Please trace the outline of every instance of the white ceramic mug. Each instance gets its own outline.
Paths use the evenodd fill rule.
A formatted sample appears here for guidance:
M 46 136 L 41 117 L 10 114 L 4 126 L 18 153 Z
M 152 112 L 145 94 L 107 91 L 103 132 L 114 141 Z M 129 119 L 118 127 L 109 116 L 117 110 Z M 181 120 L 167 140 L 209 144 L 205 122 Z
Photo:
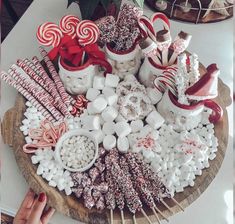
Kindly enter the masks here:
M 138 79 L 142 85 L 143 84 L 146 87 L 154 87 L 154 86 L 153 82 L 158 75 L 162 74 L 162 72 L 168 67 L 162 66 L 161 66 L 155 63 L 152 58 L 148 57 L 145 57 L 144 61 L 141 67 L 139 72 Z
M 59 58 L 58 64 L 59 66 L 59 74 L 62 81 L 67 92 L 71 93 L 73 95 L 85 94 L 90 87 L 91 89 L 92 85 L 94 76 L 100 73 L 99 70 L 99 66 L 103 66 L 106 70 L 105 73 L 110 73 L 112 72 L 112 68 L 110 64 L 106 61 L 105 60 L 93 58 L 88 60 L 84 65 L 75 67 L 70 66 L 65 63 L 62 59 L 63 58 Z
M 140 49 L 138 45 L 132 46 L 134 47 L 126 51 L 117 51 L 113 49 L 110 45 L 106 45 L 105 48 L 105 53 L 107 57 L 113 68 L 113 74 L 117 74 L 121 79 L 124 79 L 125 76 L 131 74 L 137 74 L 138 71 L 140 67 L 141 61 L 141 53 Z
M 205 107 L 209 108 L 212 110 L 212 114 L 210 115 L 209 120 L 211 123 L 215 123 L 220 120 L 223 114 L 223 110 L 218 104 L 211 100 L 203 100 L 191 105 L 186 105 L 180 104 L 175 96 L 168 90 L 164 93 L 164 94 L 161 100 L 157 106 L 158 112 L 164 117 L 166 121 L 173 125 L 175 129 L 180 131 L 183 130 L 189 130 L 194 128 L 201 122 L 202 118 L 202 113 Z

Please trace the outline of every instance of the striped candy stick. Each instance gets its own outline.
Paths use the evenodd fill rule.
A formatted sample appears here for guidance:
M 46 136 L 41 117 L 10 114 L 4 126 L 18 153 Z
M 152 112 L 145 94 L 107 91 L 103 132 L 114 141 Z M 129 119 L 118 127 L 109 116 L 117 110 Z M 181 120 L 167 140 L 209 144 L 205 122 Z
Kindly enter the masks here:
M 44 76 L 46 78 L 46 80 L 42 78 L 45 84 L 44 87 L 52 96 L 54 98 L 53 103 L 53 105 L 59 109 L 62 113 L 65 116 L 69 116 L 70 114 L 66 106 L 63 102 L 58 92 L 57 91 L 55 86 L 51 79 L 50 79 L 48 75 Z M 33 69 L 36 69 L 36 67 L 33 63 L 28 60 L 25 60 L 26 64 L 27 65 Z M 37 72 L 35 70 L 33 71 Z
M 18 84 L 17 83 L 10 75 L 4 72 L 1 72 L 1 80 L 2 78 L 5 82 L 13 87 L 20 93 L 29 101 L 33 104 L 32 105 L 38 109 L 38 111 L 40 111 L 45 118 L 52 122 L 56 122 L 57 120 L 41 105 L 38 100 L 35 99 L 28 91 Z
M 19 70 L 17 71 L 15 67 L 16 66 L 12 66 L 9 70 L 8 72 L 15 80 L 20 82 L 19 84 L 21 85 L 29 91 L 38 91 L 45 92 L 45 94 L 52 103 L 54 100 L 52 96 L 43 88 L 34 81 L 35 80 L 25 78 L 22 74 L 21 76 L 21 71 Z
M 62 82 L 52 62 L 47 55 L 47 53 L 41 46 L 40 48 L 40 52 L 49 70 L 56 85 L 58 91 L 64 103 L 68 106 L 74 101 L 72 97 L 66 92 Z
M 63 118 L 63 117 L 60 112 L 60 111 L 57 110 L 53 104 L 52 104 L 54 100 L 52 96 L 44 89 L 39 85 L 36 84 L 34 80 L 27 80 L 23 78 L 21 79 L 18 77 L 24 77 L 19 75 L 20 73 L 21 72 L 17 73 L 15 70 L 11 70 L 11 68 L 9 71 L 12 76 L 18 80 L 19 84 L 23 86 L 27 91 L 31 92 L 33 96 L 47 108 L 48 106 L 48 109 L 54 116 L 57 120 L 62 120 Z M 49 104 L 45 105 L 44 104 L 45 102 L 49 102 Z

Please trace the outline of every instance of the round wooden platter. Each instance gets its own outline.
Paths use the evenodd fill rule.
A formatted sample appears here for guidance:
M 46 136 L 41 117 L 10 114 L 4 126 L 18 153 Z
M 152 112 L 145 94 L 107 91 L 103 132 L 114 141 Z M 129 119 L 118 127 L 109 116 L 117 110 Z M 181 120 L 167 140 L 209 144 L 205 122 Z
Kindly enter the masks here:
M 84 207 L 83 203 L 74 196 L 66 196 L 63 192 L 59 192 L 56 188 L 50 187 L 47 182 L 42 177 L 37 175 L 36 172 L 37 166 L 32 164 L 29 154 L 25 154 L 22 149 L 22 148 L 25 143 L 24 136 L 20 130 L 21 122 L 24 117 L 24 113 L 26 108 L 25 104 L 25 100 L 19 93 L 16 99 L 15 106 L 5 113 L 1 128 L 4 142 L 13 147 L 13 151 L 18 165 L 29 185 L 36 193 L 44 191 L 48 195 L 49 201 L 49 205 L 55 208 L 59 212 L 63 213 L 63 214 L 86 223 L 93 224 L 110 224 L 110 216 L 108 210 L 100 212 L 94 209 L 90 210 Z M 216 158 L 212 161 L 210 161 L 210 167 L 203 170 L 202 176 L 197 176 L 194 187 L 189 187 L 185 188 L 184 192 L 175 194 L 175 199 L 179 202 L 181 206 L 185 208 L 193 202 L 204 192 L 216 175 L 222 163 L 226 151 L 228 140 L 228 118 L 226 109 L 231 103 L 230 90 L 219 78 L 218 88 L 219 96 L 215 99 L 222 107 L 224 111 L 223 119 L 215 125 L 215 132 L 219 142 L 218 152 Z M 165 202 L 169 204 L 175 215 L 181 209 L 170 199 L 166 199 Z M 149 223 L 141 213 L 136 215 L 137 221 L 138 224 L 144 224 Z M 157 205 L 166 217 L 171 217 L 172 213 L 160 204 Z M 121 224 L 121 219 L 119 211 L 114 212 L 114 224 Z M 129 212 L 125 211 L 126 224 L 130 224 L 133 223 L 131 214 Z M 154 215 L 147 208 L 143 208 L 153 222 L 157 221 Z M 205 74 L 205 68 L 201 67 L 201 74 Z

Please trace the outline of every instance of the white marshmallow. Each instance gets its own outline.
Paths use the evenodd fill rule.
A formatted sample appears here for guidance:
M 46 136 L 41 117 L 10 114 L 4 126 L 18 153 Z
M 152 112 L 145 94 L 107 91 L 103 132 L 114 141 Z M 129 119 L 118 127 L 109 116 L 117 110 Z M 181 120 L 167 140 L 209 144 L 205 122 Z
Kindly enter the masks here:
M 116 140 L 115 136 L 111 135 L 106 135 L 108 136 L 105 136 L 103 141 L 103 145 L 106 150 L 110 150 L 114 148 L 115 148 L 116 144 Z
M 130 125 L 132 132 L 135 133 L 139 131 L 143 128 L 144 124 L 142 120 L 134 120 L 136 121 L 132 121 Z
M 97 89 L 91 88 L 89 88 L 86 94 L 86 99 L 90 101 L 91 101 L 95 100 L 100 93 L 101 92 Z
M 112 87 L 117 87 L 120 79 L 117 75 L 109 74 L 107 74 L 105 80 L 105 86 Z
M 131 129 L 129 124 L 127 122 L 123 121 L 119 122 L 118 121 L 115 125 L 115 131 L 118 136 L 122 138 L 130 134 L 131 133 Z
M 95 99 L 92 103 L 92 107 L 95 112 L 97 113 L 101 113 L 107 106 L 107 102 L 105 98 L 100 96 L 99 97 Z
M 107 135 L 111 135 L 115 133 L 115 123 L 113 122 L 105 122 L 102 129 L 103 133 Z
M 72 192 L 71 188 L 67 186 L 66 188 L 65 186 L 65 191 L 66 195 L 68 195 L 72 194 Z
M 93 88 L 95 89 L 102 90 L 104 88 L 105 82 L 105 78 L 101 76 L 95 76 L 93 82 Z
M 165 121 L 163 117 L 156 111 L 153 111 L 147 116 L 146 121 L 152 128 L 157 129 L 161 127 L 161 126 L 164 122 Z
M 87 105 L 87 111 L 89 115 L 93 115 L 96 114 L 96 111 L 93 106 L 93 103 L 89 102 Z M 73 125 L 73 124 L 72 123 L 72 125 Z
M 103 92 L 104 95 L 107 101 L 110 106 L 116 105 L 118 100 L 118 96 L 115 92 L 113 88 L 109 87 L 104 87 Z
M 94 116 L 88 115 L 90 116 L 86 116 L 82 118 L 81 122 L 83 126 L 84 129 L 91 130 L 99 130 L 100 128 L 100 121 L 99 116 Z
M 117 122 L 126 121 L 126 119 L 120 114 L 118 114 L 117 118 L 114 120 Z
M 149 86 L 146 90 L 147 92 L 147 94 L 150 99 L 152 103 L 153 104 L 157 104 L 161 99 L 163 94 L 158 90 L 155 88 L 151 88 Z
M 102 141 L 103 143 L 104 135 L 104 134 L 102 130 L 94 130 L 96 131 L 92 131 L 91 133 L 94 137 L 98 143 L 99 145 Z
M 103 111 L 101 115 L 104 121 L 108 121 L 106 122 L 112 121 L 118 116 L 118 112 L 117 109 L 113 108 L 115 107 L 109 106 L 107 107 L 103 110 Z
M 127 138 L 127 137 L 120 138 L 120 136 L 117 141 L 117 147 L 120 152 L 127 152 L 129 148 L 129 142 Z

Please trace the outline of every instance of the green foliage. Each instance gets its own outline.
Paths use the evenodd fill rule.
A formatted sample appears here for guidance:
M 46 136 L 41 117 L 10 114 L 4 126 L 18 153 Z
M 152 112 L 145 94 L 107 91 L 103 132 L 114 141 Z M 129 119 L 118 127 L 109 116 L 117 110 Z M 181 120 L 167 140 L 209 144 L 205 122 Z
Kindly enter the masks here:
M 79 4 L 81 12 L 83 19 L 90 19 L 92 15 L 93 14 L 95 9 L 98 5 L 100 3 L 101 3 L 106 11 L 109 5 L 109 4 L 113 3 L 116 5 L 117 9 L 120 9 L 121 4 L 122 0 L 78 0 L 68 0 L 68 7 L 74 2 L 79 2 Z M 144 3 L 144 0 L 133 0 L 134 3 L 138 5 L 138 6 L 142 8 Z

